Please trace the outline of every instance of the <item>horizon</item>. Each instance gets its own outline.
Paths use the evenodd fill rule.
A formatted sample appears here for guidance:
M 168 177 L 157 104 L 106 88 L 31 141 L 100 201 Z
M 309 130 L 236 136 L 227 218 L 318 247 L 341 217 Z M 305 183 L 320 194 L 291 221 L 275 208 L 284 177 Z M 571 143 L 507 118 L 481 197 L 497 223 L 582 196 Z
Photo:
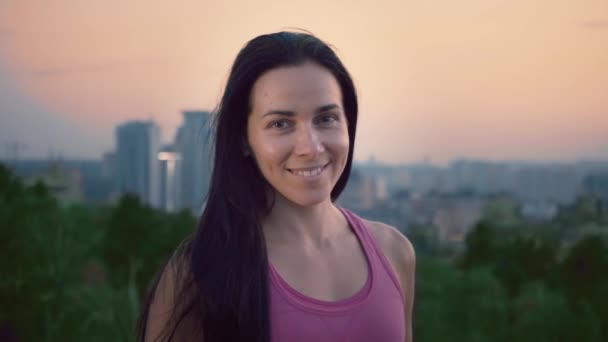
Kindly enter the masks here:
M 608 158 L 599 159 L 587 158 L 571 160 L 536 160 L 514 159 L 506 159 L 500 160 L 462 157 L 452 159 L 442 162 L 434 162 L 431 160 L 417 160 L 395 163 L 369 159 L 365 160 L 353 160 L 353 167 L 362 166 L 368 167 L 372 166 L 394 168 L 416 166 L 428 166 L 436 168 L 444 168 L 457 163 L 476 163 L 499 164 L 513 165 L 536 166 L 558 166 L 588 164 L 595 164 L 608 165 Z M 0 158 L 0 163 L 5 163 L 9 165 L 12 163 L 26 163 L 30 162 L 39 163 L 64 162 L 103 162 L 103 156 L 97 157 L 87 157 L 83 158 L 77 157 L 72 158 L 59 154 L 40 158 L 19 157 L 18 159 Z M 107 152 L 113 153 L 116 151 L 108 151 Z

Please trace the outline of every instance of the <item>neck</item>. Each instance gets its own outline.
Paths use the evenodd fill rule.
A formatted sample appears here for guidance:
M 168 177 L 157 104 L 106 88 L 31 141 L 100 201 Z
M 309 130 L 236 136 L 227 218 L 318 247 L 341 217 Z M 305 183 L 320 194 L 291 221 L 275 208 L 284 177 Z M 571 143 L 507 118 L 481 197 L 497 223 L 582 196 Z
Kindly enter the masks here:
M 285 243 L 296 242 L 294 243 L 309 245 L 321 245 L 337 236 L 345 230 L 348 226 L 346 219 L 337 207 L 328 198 L 326 201 L 310 206 L 301 206 L 287 200 L 279 194 L 277 194 L 275 203 L 269 215 L 264 219 L 263 224 L 265 234 L 268 242 Z

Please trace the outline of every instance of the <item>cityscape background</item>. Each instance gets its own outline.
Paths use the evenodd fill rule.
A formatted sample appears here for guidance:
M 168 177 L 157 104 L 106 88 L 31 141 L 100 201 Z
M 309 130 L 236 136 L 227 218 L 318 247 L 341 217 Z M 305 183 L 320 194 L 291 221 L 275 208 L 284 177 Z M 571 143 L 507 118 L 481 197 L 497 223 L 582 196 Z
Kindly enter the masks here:
M 370 218 L 385 221 L 397 227 L 406 234 L 410 227 L 424 225 L 434 229 L 439 239 L 444 242 L 463 243 L 466 235 L 482 217 L 484 208 L 497 201 L 506 202 L 523 218 L 539 222 L 553 220 L 562 208 L 573 206 L 581 198 L 592 196 L 608 207 L 608 160 L 569 162 L 528 162 L 508 161 L 502 162 L 468 159 L 455 160 L 444 166 L 434 165 L 428 162 L 394 165 L 379 162 L 372 157 L 367 161 L 354 163 L 349 182 L 338 203 Z M 8 159 L 3 162 L 27 183 L 32 185 L 41 181 L 49 186 L 49 191 L 64 205 L 84 203 L 97 206 L 115 204 L 126 194 L 135 194 L 147 205 L 168 212 L 188 211 L 196 217 L 201 214 L 209 184 L 212 166 L 211 144 L 213 137 L 211 124 L 212 112 L 190 110 L 182 112 L 183 122 L 177 131 L 173 143 L 161 145 L 159 126 L 153 121 L 128 121 L 115 128 L 116 150 L 106 152 L 101 160 L 67 160 L 58 156 L 45 160 L 28 160 Z

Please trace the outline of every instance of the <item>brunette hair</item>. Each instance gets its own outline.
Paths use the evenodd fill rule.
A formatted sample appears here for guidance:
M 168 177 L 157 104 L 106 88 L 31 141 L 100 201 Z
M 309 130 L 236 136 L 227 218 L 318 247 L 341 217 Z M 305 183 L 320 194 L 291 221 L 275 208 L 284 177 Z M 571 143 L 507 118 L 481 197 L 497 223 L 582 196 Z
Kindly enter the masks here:
M 206 204 L 196 230 L 175 254 L 173 260 L 182 265 L 188 275 L 177 279 L 183 283 L 176 285 L 175 307 L 164 331 L 163 340 L 172 340 L 185 317 L 190 316 L 202 330 L 202 337 L 205 342 L 226 341 L 270 341 L 268 259 L 263 231 L 260 222 L 270 210 L 273 203 L 266 195 L 269 185 L 260 172 L 254 160 L 243 152 L 243 140 L 246 136 L 248 116 L 251 110 L 250 96 L 254 83 L 263 73 L 279 67 L 300 65 L 306 62 L 315 63 L 328 70 L 336 79 L 341 89 L 343 105 L 348 124 L 350 147 L 345 168 L 331 192 L 332 201 L 336 200 L 347 184 L 352 164 L 358 111 L 357 96 L 353 82 L 348 72 L 330 46 L 309 33 L 283 31 L 259 36 L 251 40 L 240 50 L 231 69 L 221 101 L 216 111 L 215 124 L 213 169 Z M 138 325 L 139 340 L 144 341 L 148 313 L 158 282 L 157 278 L 144 302 Z

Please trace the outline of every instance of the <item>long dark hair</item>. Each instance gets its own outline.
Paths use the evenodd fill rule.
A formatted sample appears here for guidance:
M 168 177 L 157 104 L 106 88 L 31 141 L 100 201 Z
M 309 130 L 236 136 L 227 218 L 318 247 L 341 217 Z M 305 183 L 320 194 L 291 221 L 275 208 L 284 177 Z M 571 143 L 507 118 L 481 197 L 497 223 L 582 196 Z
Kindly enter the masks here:
M 253 85 L 262 74 L 277 67 L 299 65 L 305 62 L 313 62 L 327 69 L 336 79 L 341 89 L 344 110 L 347 118 L 350 147 L 345 169 L 331 192 L 331 199 L 335 201 L 345 187 L 350 173 L 352 163 L 358 110 L 356 91 L 350 75 L 330 46 L 309 33 L 291 32 L 280 32 L 259 36 L 248 42 L 238 54 L 230 72 L 222 99 L 217 109 L 215 120 L 214 164 L 207 201 L 196 231 L 176 253 L 172 259 L 182 261 L 189 276 L 177 279 L 182 282 L 176 286 L 175 309 L 165 329 L 163 340 L 171 340 L 183 319 L 189 315 L 201 328 L 204 342 L 227 341 L 270 341 L 268 260 L 261 220 L 270 212 L 273 202 L 266 194 L 269 186 L 251 156 L 247 156 L 244 152 L 248 116 L 251 110 L 250 95 Z M 143 341 L 145 337 L 147 315 L 158 283 L 157 279 L 144 303 L 138 326 L 139 341 Z

